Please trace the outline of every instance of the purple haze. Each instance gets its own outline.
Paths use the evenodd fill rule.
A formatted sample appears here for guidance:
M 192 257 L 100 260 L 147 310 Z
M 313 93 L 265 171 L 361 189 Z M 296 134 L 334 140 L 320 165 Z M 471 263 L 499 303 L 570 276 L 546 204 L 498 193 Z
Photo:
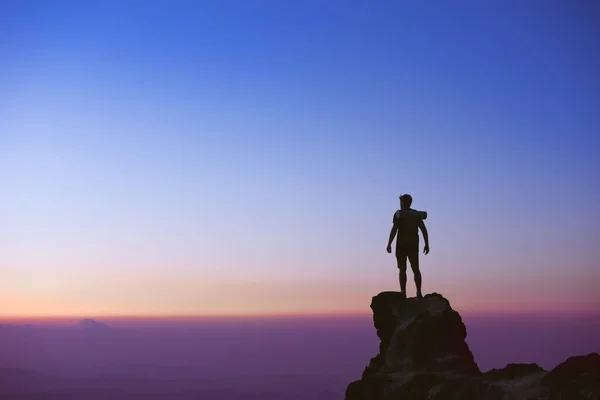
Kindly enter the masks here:
M 282 395 L 302 395 L 325 399 L 340 398 L 349 382 L 359 378 L 364 368 L 377 352 L 379 342 L 369 316 L 360 317 L 233 319 L 191 320 L 183 321 L 155 320 L 126 321 L 122 320 L 88 321 L 67 326 L 33 325 L 0 325 L 0 367 L 14 370 L 0 369 L 3 374 L 18 374 L 17 378 L 0 379 L 0 393 L 42 392 L 58 388 L 117 389 L 141 393 L 169 393 L 191 391 L 226 390 L 275 398 Z M 600 350 L 600 317 L 466 317 L 469 344 L 481 369 L 502 367 L 509 362 L 536 362 L 548 370 L 571 355 L 584 354 Z M 223 394 L 214 398 L 235 399 L 234 395 Z M 36 376 L 34 372 L 52 376 Z M 28 383 L 19 386 L 19 379 Z

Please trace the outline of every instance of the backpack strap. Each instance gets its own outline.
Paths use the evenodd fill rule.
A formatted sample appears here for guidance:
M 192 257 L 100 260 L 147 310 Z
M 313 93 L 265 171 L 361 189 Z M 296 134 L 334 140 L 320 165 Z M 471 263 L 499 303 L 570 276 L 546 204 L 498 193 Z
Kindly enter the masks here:
M 397 210 L 394 215 L 393 220 L 393 224 L 395 224 L 400 221 L 400 220 L 402 216 L 402 210 Z

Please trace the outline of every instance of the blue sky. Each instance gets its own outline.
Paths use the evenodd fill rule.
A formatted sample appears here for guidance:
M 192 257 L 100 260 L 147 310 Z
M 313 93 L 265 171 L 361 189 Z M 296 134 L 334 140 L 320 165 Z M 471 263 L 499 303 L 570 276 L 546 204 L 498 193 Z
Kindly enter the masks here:
M 127 1 L 5 1 L 0 7 L 0 128 L 0 182 L 4 190 L 0 202 L 0 275 L 11 314 L 126 313 L 226 313 L 362 310 L 376 291 L 396 288 L 395 261 L 384 250 L 398 195 L 407 192 L 415 197 L 414 208 L 428 210 L 432 253 L 422 259 L 426 291 L 439 291 L 464 308 L 483 309 L 548 308 L 585 309 L 598 305 L 599 174 L 600 44 L 597 39 L 600 8 L 594 1 L 558 2 L 467 2 L 455 3 L 268 1 Z M 249 293 L 218 308 L 224 292 Z

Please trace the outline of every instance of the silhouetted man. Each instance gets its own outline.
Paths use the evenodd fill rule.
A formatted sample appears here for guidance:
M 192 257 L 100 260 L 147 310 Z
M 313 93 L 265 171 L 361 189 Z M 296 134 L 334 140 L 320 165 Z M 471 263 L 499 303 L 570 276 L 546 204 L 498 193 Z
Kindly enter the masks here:
M 389 237 L 387 252 L 391 254 L 391 245 L 396 235 L 396 251 L 395 253 L 399 270 L 399 277 L 401 292 L 406 294 L 407 274 L 407 257 L 413 272 L 417 291 L 417 297 L 422 299 L 422 279 L 419 267 L 419 240 L 418 229 L 421 230 L 425 244 L 424 249 L 424 254 L 429 254 L 429 246 L 428 233 L 422 217 L 417 216 L 418 211 L 411 209 L 412 201 L 412 196 L 405 194 L 400 197 L 401 209 L 394 214 L 393 221 L 393 225 Z

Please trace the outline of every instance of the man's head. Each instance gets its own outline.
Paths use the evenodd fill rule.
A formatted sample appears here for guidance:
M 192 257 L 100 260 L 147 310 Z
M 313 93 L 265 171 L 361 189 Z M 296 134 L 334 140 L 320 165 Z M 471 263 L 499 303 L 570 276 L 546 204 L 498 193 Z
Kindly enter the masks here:
M 411 207 L 412 203 L 412 196 L 408 194 L 404 194 L 400 196 L 400 201 L 401 209 L 407 209 Z

